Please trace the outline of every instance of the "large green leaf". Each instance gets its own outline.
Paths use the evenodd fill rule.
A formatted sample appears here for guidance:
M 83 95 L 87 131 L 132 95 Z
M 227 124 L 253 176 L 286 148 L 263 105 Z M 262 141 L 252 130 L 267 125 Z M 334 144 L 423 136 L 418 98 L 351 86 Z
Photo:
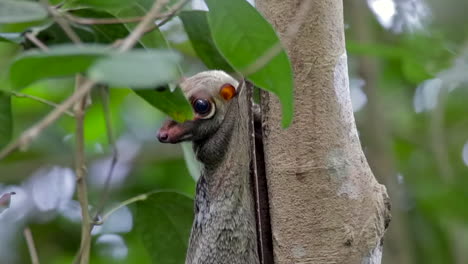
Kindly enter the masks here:
M 14 88 L 20 88 L 28 85 L 38 80 L 46 78 L 69 76 L 78 73 L 85 72 L 93 63 L 97 59 L 113 52 L 107 46 L 99 45 L 64 45 L 52 47 L 46 52 L 29 51 L 25 53 L 16 59 L 11 66 L 10 71 L 10 79 Z
M 188 120 L 193 119 L 193 112 L 191 107 L 180 88 L 176 88 L 174 91 L 170 91 L 167 87 L 166 89 L 148 90 L 134 90 L 137 94 L 153 106 L 168 115 L 173 119 L 178 122 L 183 122 Z
M 257 10 L 244 0 L 233 0 L 227 1 L 205 0 L 210 10 L 208 14 L 208 20 L 213 38 L 219 50 L 226 60 L 238 71 L 244 74 L 252 83 L 261 88 L 273 92 L 278 96 L 282 106 L 282 111 L 283 117 L 282 122 L 284 128 L 291 123 L 293 116 L 293 76 L 290 62 L 286 53 L 283 49 L 264 66 L 253 73 L 246 71 L 263 55 L 273 47 L 279 45 L 279 39 L 271 25 L 259 14 Z
M 195 51 L 199 57 L 209 69 L 219 69 L 228 72 L 232 72 L 234 71 L 230 65 L 226 61 L 219 52 L 212 38 L 207 18 L 207 11 L 185 11 L 178 14 L 183 23 L 185 29 Z
M 38 3 L 25 1 L 11 0 L 0 0 L 0 24 L 5 23 L 17 23 L 35 21 L 45 19 L 48 15 L 47 10 L 43 6 Z
M 172 192 L 160 192 L 152 194 L 148 199 L 137 203 L 136 226 L 141 236 L 143 243 L 152 259 L 152 263 L 177 264 L 184 263 L 193 217 L 193 201 L 187 196 Z
M 113 56 L 101 59 L 94 64 L 88 71 L 90 78 L 95 80 L 101 82 L 116 86 L 124 86 L 139 89 L 151 89 L 171 82 L 176 81 L 180 78 L 177 66 L 181 58 L 178 54 L 167 50 L 135 50 L 118 54 Z
M 11 99 L 9 95 L 4 92 L 0 90 L 0 148 L 1 148 L 5 145 L 11 140 L 12 134 L 12 128 L 13 124 L 12 120 L 11 103 Z

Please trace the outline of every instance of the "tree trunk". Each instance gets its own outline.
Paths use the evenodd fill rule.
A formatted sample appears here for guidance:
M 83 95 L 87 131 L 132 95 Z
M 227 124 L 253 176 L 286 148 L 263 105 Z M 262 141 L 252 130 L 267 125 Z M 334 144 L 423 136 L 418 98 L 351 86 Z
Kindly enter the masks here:
M 380 263 L 382 252 L 382 238 L 390 218 L 388 197 L 384 186 L 377 183 L 362 152 L 351 106 L 344 36 L 342 0 L 312 1 L 311 12 L 305 16 L 301 27 L 287 49 L 292 62 L 295 75 L 295 114 L 292 126 L 286 130 L 281 129 L 281 107 L 276 97 L 263 93 L 262 101 L 266 173 L 267 177 L 275 263 Z M 284 37 L 289 24 L 299 11 L 301 0 L 256 0 L 257 7 L 279 32 L 280 37 Z

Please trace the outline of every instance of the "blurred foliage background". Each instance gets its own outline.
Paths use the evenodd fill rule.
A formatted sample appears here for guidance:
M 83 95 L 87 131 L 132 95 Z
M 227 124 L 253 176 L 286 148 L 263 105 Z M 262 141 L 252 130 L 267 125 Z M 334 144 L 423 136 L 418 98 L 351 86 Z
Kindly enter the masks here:
M 468 263 L 468 167 L 468 20 L 465 13 L 468 8 L 468 0 L 350 0 L 344 2 L 346 37 L 352 100 L 363 149 L 378 181 L 387 186 L 392 202 L 393 219 L 385 241 L 383 263 Z M 54 264 L 71 263 L 78 247 L 80 236 L 78 203 L 74 198 L 73 157 L 75 120 L 65 115 L 45 132 L 24 152 L 17 152 L 0 163 L 0 193 L 15 191 L 7 222 L 3 213 L 0 218 L 0 264 L 30 263 L 29 257 L 21 228 L 27 223 L 32 231 L 42 262 Z M 159 144 L 154 137 L 165 116 L 153 108 L 134 93 L 124 89 L 111 89 L 110 105 L 113 129 L 117 139 L 117 148 L 120 155 L 111 184 L 110 200 L 115 203 L 152 190 L 175 190 L 193 197 L 195 181 L 189 172 L 180 146 Z M 133 209 L 131 205 L 120 210 L 93 233 L 92 263 L 150 263 L 150 259 L 134 231 Z M 107 141 L 103 109 L 96 102 L 88 109 L 85 122 L 86 131 L 86 148 L 91 204 L 96 204 L 112 157 L 112 150 Z M 173 48 L 184 54 L 184 74 L 189 75 L 205 69 L 193 51 L 179 19 L 173 19 L 161 29 Z M 13 97 L 12 104 L 15 137 L 50 111 L 49 106 L 27 98 Z M 59 102 L 73 91 L 73 80 L 62 79 L 36 82 L 20 92 Z M 0 41 L 0 89 L 7 89 L 9 85 L 6 68 L 21 49 L 18 45 Z M 203 2 L 193 0 L 190 7 L 197 9 L 205 8 Z M 100 96 L 93 96 L 93 100 L 98 101 Z

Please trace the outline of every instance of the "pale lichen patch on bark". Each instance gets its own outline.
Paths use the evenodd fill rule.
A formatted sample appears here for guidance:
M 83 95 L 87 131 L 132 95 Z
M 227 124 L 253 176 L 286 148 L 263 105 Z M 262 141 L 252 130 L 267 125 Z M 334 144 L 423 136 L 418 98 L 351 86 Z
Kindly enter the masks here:
M 304 247 L 302 246 L 294 246 L 292 249 L 292 254 L 294 258 L 299 259 L 304 258 L 302 257 L 306 256 L 306 251 Z
M 349 176 L 354 174 L 350 172 L 351 166 L 347 159 L 346 151 L 341 149 L 334 149 L 329 152 L 327 161 L 329 170 L 331 176 L 336 176 L 332 180 L 336 182 L 337 188 L 337 196 L 344 196 L 350 199 L 358 199 L 361 193 L 358 184 L 355 183 L 353 178 Z
M 333 83 L 336 99 L 340 108 L 340 115 L 344 125 L 349 126 L 348 130 L 350 138 L 357 137 L 357 130 L 355 127 L 355 123 L 349 87 L 348 67 L 347 60 L 347 55 L 345 51 L 342 55 L 337 58 L 336 63 L 334 69 L 334 81 Z
M 347 61 L 347 55 L 345 51 L 337 60 L 334 70 L 334 87 L 338 103 L 344 108 L 348 109 L 351 105 L 350 99 L 349 86 L 348 70 Z

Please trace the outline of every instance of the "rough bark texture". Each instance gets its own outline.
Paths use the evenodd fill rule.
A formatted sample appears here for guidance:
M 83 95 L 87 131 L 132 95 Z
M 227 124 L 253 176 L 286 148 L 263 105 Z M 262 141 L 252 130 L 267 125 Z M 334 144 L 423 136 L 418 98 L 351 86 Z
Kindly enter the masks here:
M 287 49 L 292 62 L 295 75 L 295 113 L 293 125 L 285 131 L 281 127 L 281 107 L 276 97 L 264 94 L 262 101 L 265 153 L 275 263 L 380 263 L 382 251 L 382 238 L 390 217 L 388 198 L 385 188 L 376 181 L 368 165 L 360 145 L 350 101 L 346 54 L 344 40 L 343 8 L 341 0 L 329 0 L 325 1 L 314 1 L 311 13 L 306 17 L 296 37 Z M 273 25 L 280 35 L 284 35 L 289 23 L 298 11 L 301 0 L 256 0 L 257 7 Z

